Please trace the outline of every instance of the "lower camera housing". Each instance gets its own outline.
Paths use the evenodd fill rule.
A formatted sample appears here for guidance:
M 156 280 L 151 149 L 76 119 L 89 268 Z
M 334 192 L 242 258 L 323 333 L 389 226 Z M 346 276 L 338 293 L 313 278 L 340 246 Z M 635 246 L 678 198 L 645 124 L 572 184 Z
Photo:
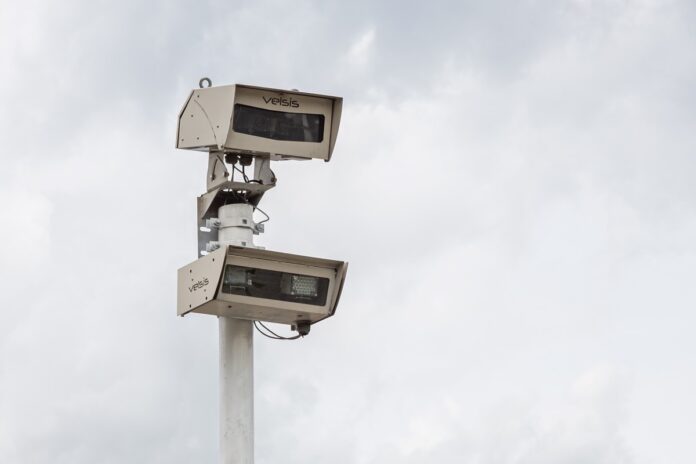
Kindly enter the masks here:
M 313 323 L 334 315 L 348 268 L 346 262 L 290 254 L 252 248 L 224 246 L 178 270 L 178 285 L 177 314 L 183 316 L 190 312 L 293 325 L 299 322 Z

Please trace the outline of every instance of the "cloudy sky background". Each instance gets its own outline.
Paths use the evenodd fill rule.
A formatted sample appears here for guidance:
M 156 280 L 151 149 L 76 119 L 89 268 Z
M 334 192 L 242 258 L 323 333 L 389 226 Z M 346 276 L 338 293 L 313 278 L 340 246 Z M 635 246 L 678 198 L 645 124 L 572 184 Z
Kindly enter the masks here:
M 258 463 L 357 463 L 606 464 L 693 463 L 696 407 L 695 269 L 696 261 L 696 6 L 690 1 L 635 0 L 391 2 L 74 1 L 0 0 L 0 463 L 168 463 L 217 462 L 217 321 L 211 316 L 175 317 L 176 269 L 195 258 L 195 197 L 204 190 L 205 155 L 174 150 L 177 113 L 204 74 L 219 85 L 238 82 L 342 95 L 346 102 L 333 162 L 287 162 L 274 165 L 280 183 L 262 201 L 272 220 L 258 243 L 271 249 L 348 260 L 351 266 L 339 312 L 298 343 L 256 339 L 256 454 Z

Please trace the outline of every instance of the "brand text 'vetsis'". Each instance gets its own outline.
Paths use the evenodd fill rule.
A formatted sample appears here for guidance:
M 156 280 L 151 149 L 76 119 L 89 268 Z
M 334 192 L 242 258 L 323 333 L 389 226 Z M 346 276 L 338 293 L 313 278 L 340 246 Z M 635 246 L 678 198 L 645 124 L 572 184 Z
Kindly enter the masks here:
M 266 104 L 270 104 L 278 106 L 297 108 L 300 106 L 298 101 L 291 98 L 272 97 L 268 97 L 262 96 L 263 99 Z
M 188 288 L 190 292 L 193 292 L 209 284 L 209 282 L 208 278 L 204 278 L 204 279 L 197 282 Z

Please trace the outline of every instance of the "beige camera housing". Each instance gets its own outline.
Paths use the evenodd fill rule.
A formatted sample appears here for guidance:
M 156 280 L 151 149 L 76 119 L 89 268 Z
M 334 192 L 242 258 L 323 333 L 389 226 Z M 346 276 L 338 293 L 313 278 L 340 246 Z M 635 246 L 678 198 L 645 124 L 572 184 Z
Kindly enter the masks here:
M 338 132 L 342 108 L 342 98 L 316 94 L 237 84 L 196 89 L 192 91 L 179 116 L 176 147 L 207 152 L 213 151 L 234 152 L 275 159 L 315 159 L 330 160 Z M 304 140 L 286 140 L 277 132 L 268 132 L 271 137 L 249 133 L 255 131 L 254 121 L 261 130 L 272 131 L 269 127 L 284 123 L 303 123 L 303 127 L 293 127 L 295 133 L 304 134 Z M 235 127 L 242 117 L 246 118 L 247 128 Z
M 177 312 L 180 317 L 190 313 L 199 313 L 292 325 L 298 322 L 314 323 L 334 314 L 340 297 L 348 266 L 346 262 L 289 254 L 259 249 L 230 246 L 224 246 L 202 257 L 178 270 L 178 285 Z M 224 288 L 224 276 L 228 266 L 241 266 L 249 269 L 291 274 L 306 277 L 328 280 L 322 304 L 311 304 L 295 301 L 283 301 L 276 298 L 263 298 L 226 292 Z

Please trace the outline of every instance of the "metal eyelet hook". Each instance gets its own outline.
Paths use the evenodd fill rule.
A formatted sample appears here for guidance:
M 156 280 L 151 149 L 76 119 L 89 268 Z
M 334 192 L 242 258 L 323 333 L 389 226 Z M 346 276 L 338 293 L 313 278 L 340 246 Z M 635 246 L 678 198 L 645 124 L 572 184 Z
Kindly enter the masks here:
M 212 82 L 210 78 L 206 77 L 204 77 L 199 80 L 199 88 L 203 89 L 204 88 L 208 88 L 212 86 Z M 207 82 L 207 86 L 204 86 L 204 83 Z

